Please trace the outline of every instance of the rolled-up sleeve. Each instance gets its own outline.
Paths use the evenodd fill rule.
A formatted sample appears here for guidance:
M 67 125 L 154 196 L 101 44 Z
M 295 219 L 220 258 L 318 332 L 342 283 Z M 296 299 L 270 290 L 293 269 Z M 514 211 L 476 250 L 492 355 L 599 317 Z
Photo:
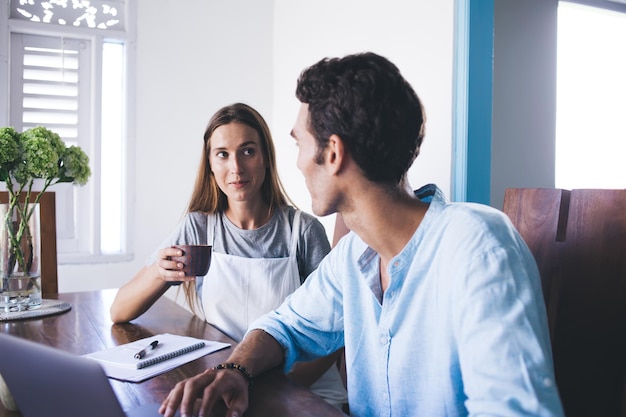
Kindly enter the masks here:
M 333 252 L 320 263 L 317 270 L 310 275 L 302 286 L 288 297 L 279 308 L 261 317 L 252 323 L 248 331 L 255 329 L 261 329 L 275 338 L 285 351 L 284 368 L 288 371 L 296 361 L 306 361 L 330 354 L 344 345 L 343 332 L 343 323 L 341 282 L 336 278 L 333 272 Z

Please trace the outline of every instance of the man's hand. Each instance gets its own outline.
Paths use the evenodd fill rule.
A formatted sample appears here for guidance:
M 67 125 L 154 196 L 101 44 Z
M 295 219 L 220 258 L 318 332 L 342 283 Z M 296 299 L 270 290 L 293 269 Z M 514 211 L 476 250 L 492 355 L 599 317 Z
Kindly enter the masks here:
M 160 407 L 159 412 L 167 417 L 173 417 L 180 407 L 181 417 L 189 417 L 196 414 L 201 417 L 210 417 L 216 404 L 221 398 L 227 408 L 226 417 L 237 417 L 242 416 L 248 406 L 248 392 L 249 384 L 244 375 L 235 369 L 214 370 L 210 369 L 200 374 L 177 383 Z M 199 398 L 200 402 L 197 410 L 194 409 Z
M 160 407 L 159 412 L 167 417 L 173 417 L 177 409 L 180 409 L 182 417 L 191 417 L 195 411 L 199 417 L 210 417 L 216 406 L 226 405 L 226 417 L 240 417 L 247 410 L 249 402 L 249 386 L 251 378 L 279 365 L 283 358 L 283 349 L 273 337 L 261 330 L 252 330 L 234 350 L 232 355 L 227 359 L 228 364 L 239 364 L 242 369 L 232 367 L 218 370 L 214 369 L 206 370 L 200 374 L 177 383 Z

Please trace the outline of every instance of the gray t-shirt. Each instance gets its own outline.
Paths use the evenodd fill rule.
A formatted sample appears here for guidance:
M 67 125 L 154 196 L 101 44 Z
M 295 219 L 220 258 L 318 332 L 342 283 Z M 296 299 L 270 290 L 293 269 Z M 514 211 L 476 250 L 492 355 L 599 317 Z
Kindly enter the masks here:
M 284 206 L 275 212 L 269 222 L 255 230 L 246 230 L 238 228 L 224 215 L 219 213 L 214 215 L 215 221 L 215 228 L 213 244 L 213 251 L 238 256 L 253 258 L 281 258 L 289 256 L 289 251 L 293 221 L 296 210 L 290 206 Z M 310 273 L 316 269 L 319 263 L 330 250 L 330 245 L 323 225 L 312 215 L 302 212 L 300 218 L 300 235 L 298 241 L 297 255 L 298 267 L 302 283 Z M 159 249 L 176 244 L 212 244 L 207 239 L 207 214 L 199 212 L 193 212 L 185 215 L 175 231 L 164 241 L 146 261 L 146 265 L 150 265 L 155 262 Z

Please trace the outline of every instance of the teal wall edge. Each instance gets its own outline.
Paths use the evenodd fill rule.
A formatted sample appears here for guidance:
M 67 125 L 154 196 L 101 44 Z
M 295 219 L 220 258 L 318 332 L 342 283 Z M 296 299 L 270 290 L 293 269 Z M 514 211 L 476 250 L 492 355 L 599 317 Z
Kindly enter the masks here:
M 456 23 L 454 92 L 453 103 L 453 134 L 452 201 L 466 201 L 490 204 L 491 172 L 492 108 L 493 52 L 494 16 L 494 0 L 457 0 L 455 17 Z

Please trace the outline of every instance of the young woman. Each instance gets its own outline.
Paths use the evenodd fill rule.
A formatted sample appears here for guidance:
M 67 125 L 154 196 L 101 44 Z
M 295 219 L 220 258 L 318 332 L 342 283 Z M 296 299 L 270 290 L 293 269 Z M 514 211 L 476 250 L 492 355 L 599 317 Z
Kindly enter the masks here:
M 274 145 L 267 124 L 258 112 L 245 104 L 237 103 L 221 109 L 213 116 L 204 134 L 203 156 L 186 215 L 176 230 L 147 261 L 145 266 L 127 283 L 119 289 L 110 311 L 113 322 L 127 322 L 141 315 L 171 286 L 181 283 L 187 302 L 192 311 L 240 342 L 249 324 L 261 315 L 278 307 L 287 296 L 296 290 L 329 251 L 330 247 L 324 228 L 316 218 L 291 206 L 277 174 Z M 316 382 L 311 389 L 332 404 L 341 407 L 348 399 L 335 364 L 338 354 L 295 366 L 289 376 L 306 385 Z M 181 264 L 171 260 L 171 256 L 181 256 L 180 250 L 171 246 L 179 244 L 207 244 L 212 246 L 211 266 L 205 277 L 185 276 Z

